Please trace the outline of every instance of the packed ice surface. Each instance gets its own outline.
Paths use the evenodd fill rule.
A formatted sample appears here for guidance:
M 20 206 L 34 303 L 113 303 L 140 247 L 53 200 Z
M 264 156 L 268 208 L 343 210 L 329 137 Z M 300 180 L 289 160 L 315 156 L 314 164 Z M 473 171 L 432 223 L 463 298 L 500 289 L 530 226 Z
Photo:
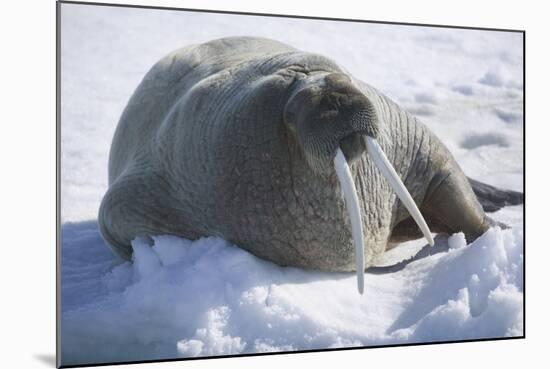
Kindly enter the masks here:
M 355 273 L 321 273 L 281 267 L 259 259 L 220 239 L 208 238 L 192 241 L 170 236 L 155 237 L 153 248 L 142 240 L 134 240 L 135 262 L 124 262 L 113 255 L 98 233 L 96 218 L 100 200 L 107 188 L 107 165 L 110 142 L 119 117 L 129 97 L 145 73 L 160 58 L 178 47 L 226 36 L 249 35 L 274 38 L 304 50 L 329 56 L 358 78 L 374 86 L 426 123 L 449 148 L 468 176 L 500 187 L 523 191 L 523 86 L 522 35 L 517 33 L 226 15 L 85 6 L 63 3 L 61 18 L 61 204 L 62 228 L 61 260 L 62 364 L 233 354 L 253 352 L 309 349 L 510 336 L 523 334 L 523 206 L 506 207 L 491 216 L 512 226 L 506 230 L 493 229 L 468 246 L 462 234 L 436 237 L 436 246 L 422 249 L 411 263 L 399 263 L 424 247 L 423 240 L 408 242 L 388 252 L 381 263 L 386 268 L 374 268 L 365 274 L 365 295 L 357 294 Z

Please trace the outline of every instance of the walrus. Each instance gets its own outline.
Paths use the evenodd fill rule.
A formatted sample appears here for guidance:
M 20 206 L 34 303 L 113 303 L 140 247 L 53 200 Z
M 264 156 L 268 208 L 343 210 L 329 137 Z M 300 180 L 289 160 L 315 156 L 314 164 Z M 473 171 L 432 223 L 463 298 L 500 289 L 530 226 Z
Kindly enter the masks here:
M 185 47 L 169 54 L 154 65 L 133 93 L 118 123 L 109 154 L 108 177 L 109 186 L 100 206 L 98 220 L 101 235 L 114 252 L 126 260 L 132 257 L 131 241 L 137 237 L 168 234 L 194 239 L 206 236 L 219 236 L 261 258 L 280 265 L 327 271 L 357 271 L 360 292 L 363 270 L 374 264 L 384 252 L 402 242 L 423 237 L 433 244 L 432 233 L 464 232 L 468 241 L 474 240 L 496 223 L 486 215 L 480 203 L 493 211 L 503 206 L 522 202 L 522 193 L 501 190 L 468 178 L 443 143 L 421 122 L 374 88 L 350 75 L 334 61 L 321 55 L 301 51 L 275 40 L 247 37 L 231 37 Z

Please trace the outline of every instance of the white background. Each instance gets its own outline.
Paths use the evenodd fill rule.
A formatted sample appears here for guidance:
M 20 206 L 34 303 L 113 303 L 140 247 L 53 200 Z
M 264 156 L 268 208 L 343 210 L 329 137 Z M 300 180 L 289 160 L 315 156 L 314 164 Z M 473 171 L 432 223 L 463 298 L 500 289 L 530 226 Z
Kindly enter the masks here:
M 1 68 L 2 113 L 0 154 L 3 173 L 1 184 L 3 264 L 0 269 L 2 298 L 1 327 L 2 367 L 52 367 L 55 348 L 55 8 L 54 1 L 32 0 L 3 5 L 0 38 L 2 47 Z M 311 8 L 307 3 L 294 1 L 260 2 L 233 0 L 230 5 L 222 1 L 154 1 L 155 5 L 285 14 L 458 25 L 527 29 L 526 89 L 526 169 L 527 175 L 526 289 L 527 311 L 526 340 L 440 345 L 256 357 L 236 359 L 193 361 L 147 365 L 141 367 L 163 367 L 209 368 L 237 365 L 245 368 L 308 365 L 324 368 L 355 363 L 361 366 L 390 366 L 459 368 L 465 365 L 511 367 L 544 360 L 548 329 L 547 266 L 550 257 L 545 235 L 547 218 L 543 210 L 550 205 L 545 197 L 548 137 L 547 119 L 542 109 L 547 106 L 548 65 L 547 24 L 543 8 L 527 7 L 526 2 L 480 1 L 441 2 L 435 1 L 385 1 L 374 4 L 341 0 Z M 151 0 L 131 3 L 153 4 Z

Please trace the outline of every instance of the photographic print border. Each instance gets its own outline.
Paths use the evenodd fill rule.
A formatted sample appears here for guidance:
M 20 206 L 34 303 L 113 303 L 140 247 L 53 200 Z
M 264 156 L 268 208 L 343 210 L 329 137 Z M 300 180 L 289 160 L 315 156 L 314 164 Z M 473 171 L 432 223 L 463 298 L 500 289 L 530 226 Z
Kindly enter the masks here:
M 118 362 L 106 362 L 72 365 L 61 365 L 61 347 L 62 341 L 60 329 L 61 311 L 61 215 L 61 129 L 61 37 L 62 26 L 61 17 L 61 7 L 65 4 L 73 4 L 87 6 L 116 7 L 190 12 L 254 16 L 303 19 L 308 20 L 339 21 L 379 24 L 460 29 L 521 33 L 523 37 L 523 146 L 523 191 L 524 195 L 523 216 L 523 274 L 524 292 L 526 288 L 526 248 L 525 244 L 526 196 L 525 192 L 526 184 L 525 170 L 526 154 L 526 69 L 526 34 L 526 30 L 497 28 L 448 25 L 353 19 L 283 14 L 276 14 L 204 9 L 198 9 L 144 5 L 109 3 L 58 0 L 56 4 L 56 358 L 57 366 L 65 368 L 146 363 L 168 362 L 194 360 L 203 360 L 223 358 L 293 354 L 332 351 L 340 351 L 365 349 L 447 344 L 453 343 L 477 342 L 522 339 L 526 339 L 526 292 L 523 296 L 523 335 L 514 337 L 502 337 L 482 339 L 471 339 L 413 343 L 401 343 L 397 344 L 303 350 L 260 353 L 181 358 L 154 360 L 142 360 Z

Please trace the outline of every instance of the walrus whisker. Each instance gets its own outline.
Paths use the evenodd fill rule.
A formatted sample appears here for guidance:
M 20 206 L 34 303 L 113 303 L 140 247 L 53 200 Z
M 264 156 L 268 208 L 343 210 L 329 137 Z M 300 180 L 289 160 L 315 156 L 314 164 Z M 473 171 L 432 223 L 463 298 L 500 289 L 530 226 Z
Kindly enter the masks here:
M 410 194 L 403 183 L 381 148 L 376 139 L 366 135 L 367 145 L 367 153 L 381 173 L 386 179 L 390 185 L 409 212 L 419 227 L 428 243 L 432 246 L 434 245 L 434 241 L 428 226 Z
M 356 272 L 357 276 L 357 285 L 359 293 L 363 295 L 364 289 L 364 271 L 365 267 L 364 252 L 364 245 L 361 214 L 356 188 L 348 164 L 342 151 L 338 147 L 334 163 L 335 168 L 344 197 L 347 211 L 349 216 L 352 230 L 352 234 L 355 247 Z

